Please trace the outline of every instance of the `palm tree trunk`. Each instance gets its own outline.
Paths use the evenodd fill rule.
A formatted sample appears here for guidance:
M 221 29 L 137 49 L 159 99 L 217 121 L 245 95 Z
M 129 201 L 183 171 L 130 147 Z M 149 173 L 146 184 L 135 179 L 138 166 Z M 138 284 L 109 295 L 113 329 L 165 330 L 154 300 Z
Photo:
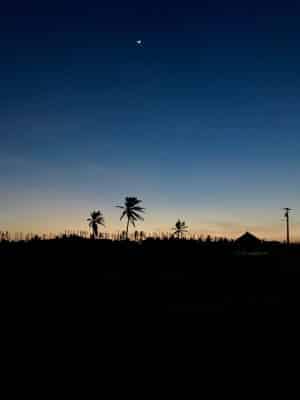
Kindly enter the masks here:
M 129 224 L 129 218 L 127 218 L 126 234 L 126 240 L 128 240 L 128 236 Z

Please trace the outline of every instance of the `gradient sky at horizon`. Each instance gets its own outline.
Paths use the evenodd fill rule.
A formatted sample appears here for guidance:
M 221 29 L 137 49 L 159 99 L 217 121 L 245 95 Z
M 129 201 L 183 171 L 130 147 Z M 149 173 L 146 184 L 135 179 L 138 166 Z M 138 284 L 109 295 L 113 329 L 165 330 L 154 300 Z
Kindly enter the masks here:
M 292 214 L 293 239 L 300 239 L 300 3 L 295 1 L 193 1 L 127 2 L 63 1 L 13 1 L 1 6 L 0 19 L 0 230 L 42 232 L 86 229 L 86 219 L 90 210 L 101 209 L 104 213 L 108 230 L 123 230 L 118 211 L 113 205 L 121 204 L 126 195 L 135 195 L 142 199 L 147 210 L 145 221 L 137 229 L 148 231 L 170 230 L 177 218 L 183 218 L 192 231 L 235 237 L 247 230 L 265 238 L 284 239 L 283 207 L 295 208 Z M 142 39 L 144 46 L 136 46 L 136 40 Z

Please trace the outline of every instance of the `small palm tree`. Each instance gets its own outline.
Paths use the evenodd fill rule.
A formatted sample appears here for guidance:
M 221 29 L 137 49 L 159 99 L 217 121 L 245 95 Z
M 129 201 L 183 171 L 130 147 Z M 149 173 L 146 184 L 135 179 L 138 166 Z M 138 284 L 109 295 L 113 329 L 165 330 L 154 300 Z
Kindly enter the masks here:
M 116 206 L 117 208 L 121 208 L 123 211 L 121 215 L 120 220 L 124 219 L 123 218 L 123 217 L 127 217 L 126 233 L 126 240 L 128 240 L 128 234 L 129 226 L 130 222 L 135 228 L 135 222 L 139 220 L 143 221 L 144 220 L 140 213 L 144 213 L 146 209 L 138 205 L 143 201 L 141 200 L 140 200 L 136 197 L 126 197 L 125 200 L 124 206 Z
M 186 225 L 185 221 L 181 221 L 179 218 L 175 224 L 175 227 L 171 229 L 175 230 L 174 236 L 175 234 L 179 240 L 180 237 L 181 238 L 183 238 L 184 233 L 188 232 L 187 231 L 188 226 Z
M 103 215 L 100 210 L 96 210 L 98 211 L 92 211 L 90 214 L 90 218 L 87 219 L 88 223 L 89 221 L 89 226 L 92 230 L 92 237 L 94 240 L 97 236 L 98 238 L 98 225 L 100 225 L 105 226 L 104 222 L 104 218 Z

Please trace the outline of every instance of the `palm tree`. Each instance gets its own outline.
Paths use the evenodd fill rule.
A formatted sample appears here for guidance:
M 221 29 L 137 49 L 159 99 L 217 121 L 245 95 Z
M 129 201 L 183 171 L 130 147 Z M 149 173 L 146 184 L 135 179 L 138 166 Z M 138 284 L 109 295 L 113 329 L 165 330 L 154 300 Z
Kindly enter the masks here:
M 144 220 L 140 213 L 144 213 L 146 209 L 138 205 L 143 201 L 141 200 L 140 200 L 136 197 L 126 197 L 125 200 L 124 206 L 116 206 L 117 208 L 121 208 L 123 211 L 120 218 L 121 221 L 125 215 L 127 217 L 126 234 L 126 240 L 128 240 L 128 234 L 129 226 L 130 222 L 135 228 L 135 222 L 139 220 L 143 221 Z
M 187 230 L 188 226 L 186 225 L 185 221 L 181 221 L 179 218 L 176 223 L 174 228 L 171 229 L 175 230 L 174 236 L 175 235 L 177 235 L 178 240 L 180 237 L 183 238 L 183 234 L 187 232 Z
M 89 226 L 92 230 L 92 237 L 94 240 L 97 236 L 98 238 L 98 225 L 100 225 L 105 226 L 104 222 L 104 218 L 103 215 L 100 210 L 96 210 L 98 211 L 92 211 L 90 214 L 90 218 L 87 219 L 88 223 L 89 221 Z

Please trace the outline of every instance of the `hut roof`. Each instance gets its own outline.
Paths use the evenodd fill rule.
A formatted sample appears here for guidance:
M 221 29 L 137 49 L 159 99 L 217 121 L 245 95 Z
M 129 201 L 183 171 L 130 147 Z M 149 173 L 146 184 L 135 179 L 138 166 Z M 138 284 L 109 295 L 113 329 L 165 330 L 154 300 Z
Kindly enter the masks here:
M 236 242 L 239 243 L 259 243 L 262 241 L 256 237 L 256 236 L 249 232 L 247 232 L 243 234 L 243 235 L 236 239 Z

